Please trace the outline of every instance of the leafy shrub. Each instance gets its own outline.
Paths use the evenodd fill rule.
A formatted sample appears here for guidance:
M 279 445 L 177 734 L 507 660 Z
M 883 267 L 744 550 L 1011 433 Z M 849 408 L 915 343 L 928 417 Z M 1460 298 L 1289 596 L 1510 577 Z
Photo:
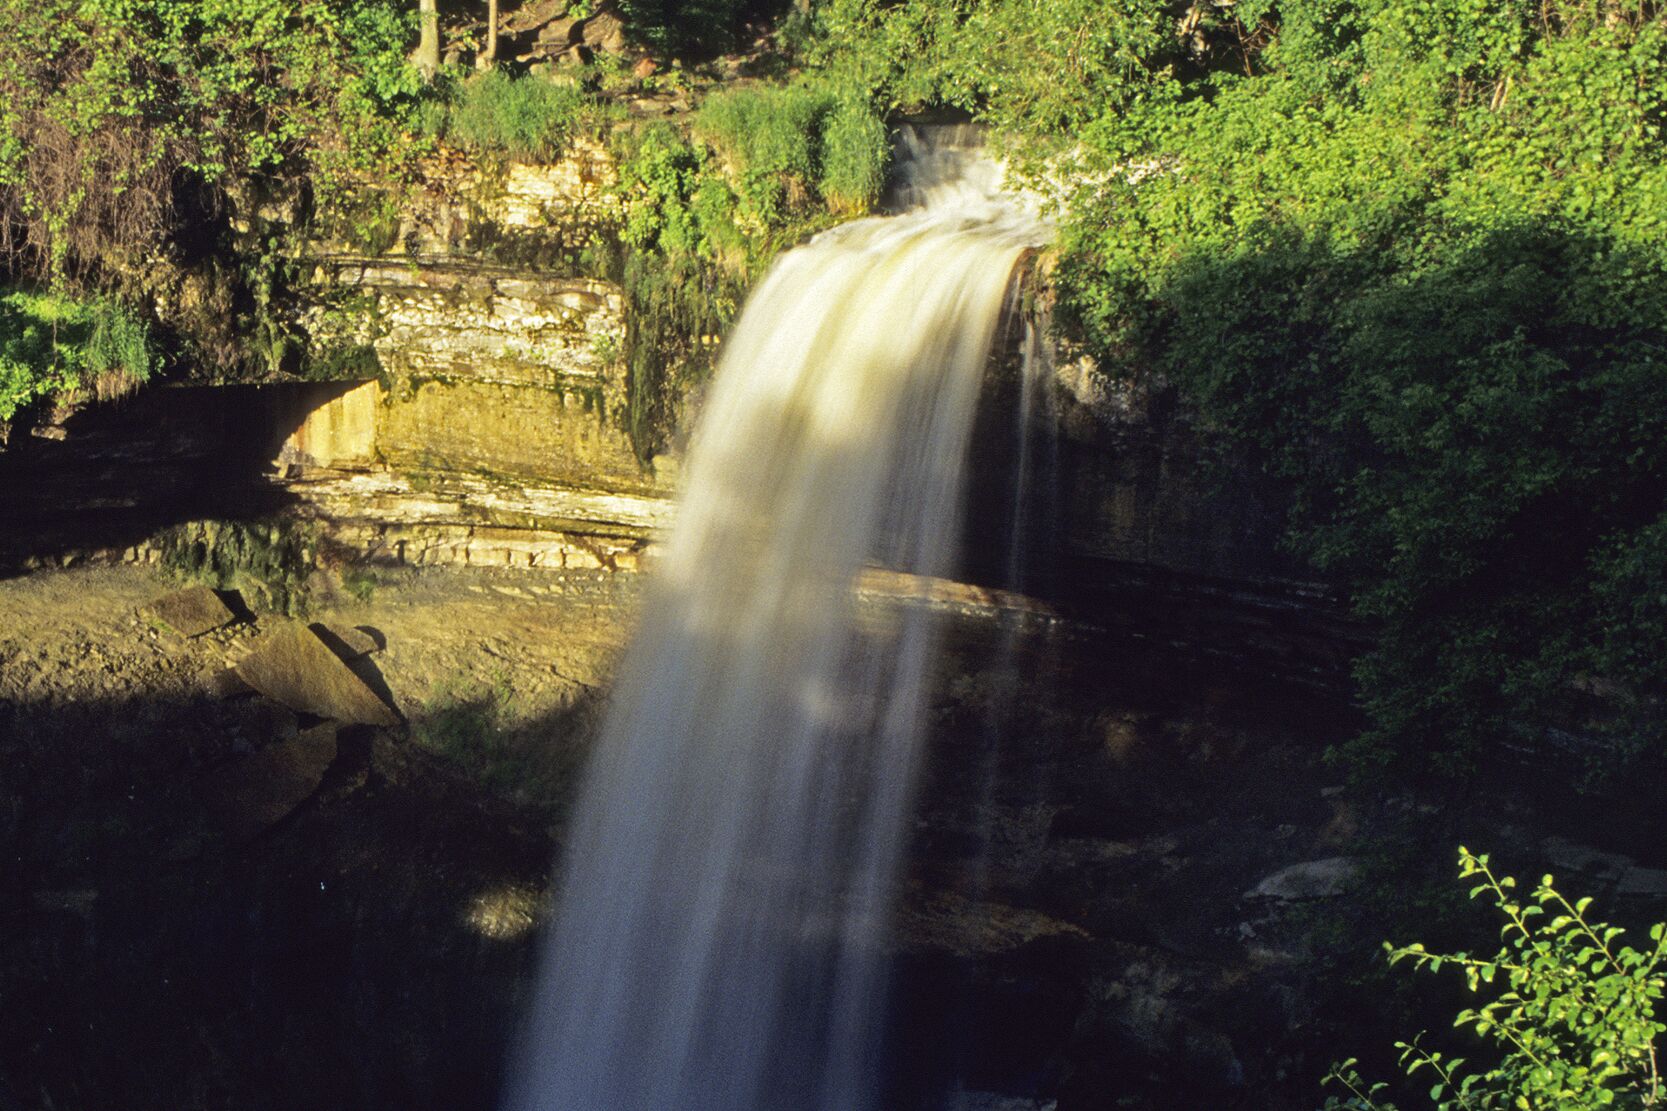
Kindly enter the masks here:
M 1660 127 L 1667 27 L 1583 24 L 1572 9 L 1549 28 L 1519 10 L 1443 6 L 1425 19 L 1391 4 L 1361 3 L 1350 14 L 1351 39 L 1281 38 L 1266 75 L 1219 81 L 1218 94 L 1114 125 L 1112 151 L 1159 170 L 1118 176 L 1077 194 L 1068 227 L 1067 300 L 1112 362 L 1161 370 L 1201 404 L 1219 436 L 1293 492 L 1292 543 L 1351 589 L 1357 610 L 1382 630 L 1357 672 L 1373 728 L 1350 752 L 1367 765 L 1432 751 L 1463 767 L 1486 745 L 1539 746 L 1551 733 L 1612 732 L 1634 748 L 1660 743 L 1659 680 L 1615 655 L 1639 634 L 1617 607 L 1612 554 L 1661 517 L 1666 497 L 1667 255 L 1659 232 L 1667 191 Z M 1624 715 L 1591 705 L 1592 676 L 1635 681 Z
M 1193 36 L 1239 26 L 1217 13 L 1229 8 L 1199 5 L 1192 35 L 1178 35 L 1172 6 L 1156 0 L 980 0 L 950 4 L 934 0 L 877 3 L 872 0 L 829 0 L 814 9 L 816 40 L 805 52 L 842 87 L 872 95 L 888 108 L 953 107 L 976 113 L 1002 128 L 1035 136 L 1065 134 L 1152 97 L 1166 98 L 1178 92 L 1175 69 L 1197 52 Z
M 19 409 L 39 399 L 87 391 L 102 399 L 124 394 L 149 378 L 157 364 L 148 324 L 111 298 L 77 300 L 59 295 L 15 290 L 0 292 L 0 420 L 10 420 Z
M 1471 994 L 1492 993 L 1497 980 L 1502 988 L 1491 1000 L 1460 1012 L 1453 1025 L 1468 1029 L 1500 1055 L 1492 1065 L 1478 1070 L 1465 1059 L 1422 1047 L 1421 1038 L 1397 1045 L 1408 1078 L 1429 1078 L 1428 1100 L 1442 1111 L 1492 1107 L 1577 1109 L 1655 1107 L 1663 1098 L 1654 1039 L 1667 1028 L 1654 1015 L 1666 982 L 1661 971 L 1667 956 L 1667 925 L 1650 928 L 1651 945 L 1642 951 L 1616 943 L 1624 930 L 1587 919 L 1590 898 L 1569 902 L 1545 875 L 1525 905 L 1514 897 L 1515 879 L 1493 875 L 1488 858 L 1459 849 L 1460 877 L 1479 879 L 1470 897 L 1487 897 L 1505 920 L 1502 948 L 1490 958 L 1431 953 L 1423 945 L 1385 946 L 1391 960 L 1438 972 L 1445 964 L 1462 972 Z M 1350 1093 L 1326 1100 L 1327 1111 L 1393 1111 L 1386 1084 L 1362 1081 L 1353 1059 L 1335 1065 L 1325 1081 Z
M 14 270 L 52 278 L 121 265 L 151 252 L 182 215 L 176 210 L 181 186 L 207 188 L 252 175 L 310 173 L 322 193 L 341 187 L 357 171 L 390 172 L 409 149 L 408 115 L 420 95 L 421 81 L 404 56 L 413 14 L 397 0 L 339 0 L 299 5 L 280 0 L 47 0 L 7 6 L 8 32 L 0 40 L 0 242 Z

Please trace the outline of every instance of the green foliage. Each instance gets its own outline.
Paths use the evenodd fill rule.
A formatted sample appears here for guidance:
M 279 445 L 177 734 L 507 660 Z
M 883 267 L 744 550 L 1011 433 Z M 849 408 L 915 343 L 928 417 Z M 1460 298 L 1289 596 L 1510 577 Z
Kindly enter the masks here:
M 471 776 L 503 792 L 511 793 L 519 786 L 511 725 L 516 714 L 514 690 L 505 674 L 496 673 L 483 682 L 458 680 L 439 684 L 414 722 L 414 739 L 456 763 Z
M 710 55 L 735 45 L 743 20 L 774 5 L 756 0 L 618 0 L 629 35 L 658 54 Z
M 1268 48 L 1265 74 L 1215 81 L 1215 94 L 1107 125 L 1101 164 L 1110 179 L 1073 197 L 1065 278 L 1068 303 L 1112 360 L 1162 371 L 1200 403 L 1220 434 L 1294 492 L 1293 544 L 1351 587 L 1357 609 L 1383 632 L 1356 672 L 1374 728 L 1350 751 L 1370 763 L 1408 752 L 1446 752 L 1464 764 L 1482 743 L 1540 744 L 1550 725 L 1578 734 L 1610 729 L 1635 746 L 1660 740 L 1660 719 L 1648 709 L 1661 680 L 1622 660 L 1642 630 L 1618 624 L 1615 553 L 1661 514 L 1667 487 L 1667 256 L 1660 231 L 1667 181 L 1660 130 L 1667 65 L 1667 27 L 1582 21 L 1572 8 L 1547 27 L 1540 9 L 1362 3 L 1344 12 L 1345 39 L 1304 33 Z M 1594 717 L 1586 675 L 1636 680 L 1629 714 Z M 1634 590 L 1646 568 L 1628 563 Z
M 613 145 L 620 169 L 617 191 L 623 213 L 619 253 L 594 267 L 624 285 L 629 299 L 625 352 L 630 374 L 629 430 L 640 457 L 647 460 L 660 450 L 673 419 L 672 400 L 709 371 L 717 344 L 748 288 L 777 253 L 844 216 L 868 211 L 878 199 L 889 153 L 889 137 L 882 121 L 864 99 L 844 97 L 826 84 L 803 81 L 784 86 L 754 86 L 719 92 L 701 105 L 690 134 L 665 121 L 616 132 Z
M 1070 131 L 1149 99 L 1175 95 L 1174 71 L 1207 49 L 1203 36 L 1221 23 L 1214 6 L 1197 6 L 1187 35 L 1178 34 L 1171 6 L 1154 0 L 961 0 L 952 4 L 934 0 L 830 0 L 815 7 L 815 41 L 806 51 L 812 61 L 835 75 L 842 86 L 874 92 L 889 109 L 949 106 L 977 113 L 1002 128 L 1040 137 Z
M 806 56 L 834 83 L 866 89 L 884 107 L 957 106 L 996 126 L 1018 171 L 1059 208 L 1061 315 L 1113 375 L 1161 375 L 1204 413 L 1213 443 L 1290 492 L 1292 547 L 1349 589 L 1358 612 L 1382 632 L 1356 670 L 1371 729 L 1346 751 L 1357 770 L 1431 754 L 1447 769 L 1466 768 L 1493 745 L 1524 747 L 1602 736 L 1610 753 L 1661 744 L 1667 574 L 1667 20 L 1656 1 L 1475 4 L 1468 0 L 1269 0 L 1181 9 L 1151 0 L 1068 0 L 1042 5 L 1015 0 L 824 0 Z
M 421 710 L 411 718 L 413 740 L 450 760 L 461 772 L 499 794 L 523 803 L 548 804 L 560 798 L 576 771 L 585 746 L 567 743 L 571 735 L 584 735 L 594 712 L 587 694 L 579 694 L 560 714 L 534 717 L 525 699 L 517 694 L 511 675 L 496 667 L 479 676 L 457 676 L 435 683 Z
M 574 84 L 560 84 L 534 76 L 515 76 L 501 66 L 458 83 L 444 92 L 444 99 L 425 115 L 425 124 L 431 132 L 477 153 L 498 154 L 526 161 L 546 161 L 558 158 L 577 134 L 596 131 L 604 118 L 603 104 Z
M 1470 897 L 1486 897 L 1504 918 L 1503 945 L 1493 957 L 1432 953 L 1420 944 L 1385 946 L 1392 963 L 1404 961 L 1437 973 L 1444 965 L 1462 971 L 1469 993 L 1492 995 L 1492 999 L 1458 1013 L 1453 1026 L 1469 1031 L 1499 1054 L 1494 1064 L 1480 1069 L 1461 1058 L 1424 1048 L 1420 1038 L 1399 1045 L 1402 1067 L 1409 1079 L 1429 1079 L 1428 1101 L 1441 1111 L 1501 1107 L 1579 1109 L 1658 1107 L 1663 1097 L 1654 1041 L 1666 1028 L 1654 1015 L 1667 981 L 1660 972 L 1667 957 L 1667 927 L 1657 923 L 1650 931 L 1651 943 L 1643 952 L 1617 943 L 1624 930 L 1587 919 L 1590 898 L 1568 901 L 1545 875 L 1526 904 L 1514 897 L 1515 880 L 1493 875 L 1488 859 L 1460 848 L 1460 876 L 1479 880 Z M 1335 1065 L 1325 1080 L 1350 1094 L 1327 1098 L 1327 1111 L 1393 1111 L 1385 1084 L 1363 1082 L 1352 1059 Z
M 124 394 L 149 378 L 157 364 L 148 324 L 111 298 L 83 300 L 22 290 L 0 291 L 0 420 L 10 420 L 21 408 L 37 400 L 88 391 L 103 399 Z
M 0 223 L 13 265 L 53 278 L 119 265 L 152 251 L 176 218 L 176 195 L 181 184 L 210 188 L 232 179 L 307 171 L 326 193 L 364 170 L 390 171 L 410 149 L 406 117 L 420 96 L 420 80 L 403 56 L 412 14 L 397 0 L 45 0 L 11 0 L 4 8 L 8 31 L 0 40 Z
M 302 617 L 311 606 L 307 581 L 312 572 L 317 545 L 312 528 L 292 520 L 246 522 L 209 520 L 177 526 L 161 535 L 162 565 L 176 576 L 220 590 L 236 590 L 252 610 Z

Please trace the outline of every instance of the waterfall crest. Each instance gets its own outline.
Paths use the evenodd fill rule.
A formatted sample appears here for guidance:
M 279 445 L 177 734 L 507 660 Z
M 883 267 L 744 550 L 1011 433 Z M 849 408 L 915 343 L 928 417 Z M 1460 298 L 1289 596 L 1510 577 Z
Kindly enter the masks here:
M 880 620 L 858 611 L 852 584 L 868 562 L 927 576 L 947 574 L 957 542 L 965 456 L 977 398 L 1016 262 L 1047 236 L 1044 225 L 995 188 L 1000 178 L 961 144 L 935 147 L 909 132 L 901 161 L 904 213 L 842 225 L 782 257 L 749 300 L 725 350 L 690 453 L 686 490 L 575 814 L 559 879 L 558 905 L 508 1106 L 516 1111 L 866 1111 L 876 1103 L 877 1031 L 884 1000 L 882 937 L 907 823 L 934 633 L 929 612 L 906 606 Z

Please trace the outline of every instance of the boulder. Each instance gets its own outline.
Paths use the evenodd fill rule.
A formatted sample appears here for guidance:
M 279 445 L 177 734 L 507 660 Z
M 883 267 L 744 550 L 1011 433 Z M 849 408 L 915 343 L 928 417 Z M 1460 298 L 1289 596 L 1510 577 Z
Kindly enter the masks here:
M 503 19 L 500 26 L 500 33 L 508 35 L 519 35 L 538 28 L 565 15 L 570 5 L 569 0 L 534 0 L 534 2 L 523 4 Z
M 353 672 L 342 658 L 313 630 L 300 624 L 287 624 L 267 636 L 234 667 L 239 678 L 260 693 L 296 711 L 353 724 L 389 726 L 399 723 L 399 715 Z
M 1667 871 L 1640 866 L 1632 857 L 1607 852 L 1553 835 L 1542 840 L 1541 849 L 1548 863 L 1556 869 L 1578 873 L 1581 882 L 1610 889 L 1617 895 L 1656 898 L 1667 896 Z
M 239 677 L 232 667 L 214 667 L 203 672 L 200 678 L 202 692 L 209 697 L 222 700 L 251 693 L 252 688 Z
M 611 11 L 603 10 L 584 21 L 582 32 L 582 42 L 588 47 L 612 54 L 622 53 L 626 49 L 625 26 L 623 20 Z
M 1338 856 L 1299 863 L 1280 870 L 1262 879 L 1245 897 L 1288 901 L 1334 897 L 1346 891 L 1358 873 L 1358 863 L 1353 857 Z
M 202 783 L 202 794 L 211 814 L 231 838 L 243 840 L 253 837 L 286 817 L 315 792 L 337 754 L 336 725 L 327 722 L 304 731 L 291 740 L 268 745 L 254 754 L 212 772 Z
M 541 46 L 555 46 L 563 49 L 575 41 L 575 31 L 580 22 L 571 18 L 554 19 L 540 28 L 535 41 Z
M 198 585 L 171 593 L 155 600 L 146 608 L 146 612 L 183 637 L 196 637 L 231 624 L 236 619 L 235 615 L 212 589 L 206 586 Z

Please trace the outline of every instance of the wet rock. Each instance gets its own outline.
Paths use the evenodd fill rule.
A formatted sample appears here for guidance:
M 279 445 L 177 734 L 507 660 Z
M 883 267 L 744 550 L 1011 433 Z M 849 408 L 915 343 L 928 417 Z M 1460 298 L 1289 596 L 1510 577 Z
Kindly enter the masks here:
M 1351 886 L 1358 872 L 1358 862 L 1352 857 L 1338 856 L 1299 863 L 1280 870 L 1264 878 L 1246 894 L 1246 898 L 1262 898 L 1291 901 L 1334 897 L 1341 894 Z
M 389 726 L 398 724 L 399 716 L 313 630 L 298 624 L 283 626 L 266 637 L 234 667 L 238 677 L 259 692 L 291 709 L 345 723 Z
M 1088 938 L 1087 933 L 1075 924 L 1055 919 L 1036 911 L 985 901 L 968 899 L 946 892 L 930 900 L 909 903 L 899 914 L 896 926 L 896 940 L 901 949 L 947 952 L 968 956 L 1009 951 L 1043 938 Z
M 303 732 L 292 740 L 270 745 L 209 775 L 201 787 L 209 811 L 229 836 L 241 841 L 253 837 L 288 816 L 315 792 L 337 754 L 337 731 L 334 723 L 325 723 Z
M 146 611 L 179 635 L 189 638 L 197 637 L 230 624 L 235 620 L 235 615 L 212 589 L 199 585 L 168 594 L 151 603 Z

